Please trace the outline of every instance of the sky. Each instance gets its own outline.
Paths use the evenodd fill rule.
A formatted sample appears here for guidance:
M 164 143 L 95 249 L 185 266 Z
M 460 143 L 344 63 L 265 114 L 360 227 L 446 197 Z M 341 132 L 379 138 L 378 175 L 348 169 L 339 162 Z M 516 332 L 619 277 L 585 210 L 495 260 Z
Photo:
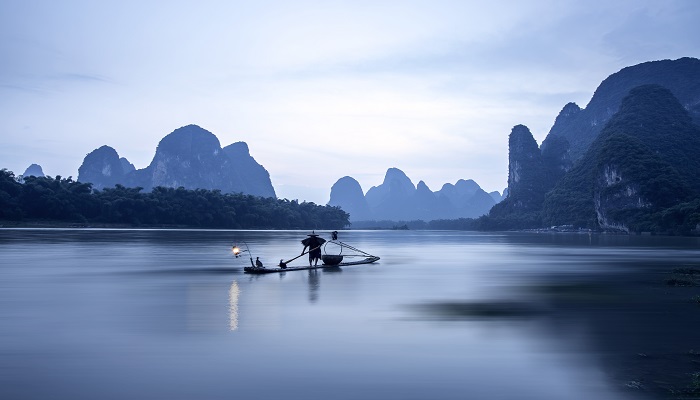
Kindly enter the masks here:
M 700 1 L 466 1 L 302 1 L 73 1 L 1 0 L 0 9 L 0 166 L 21 175 L 32 162 L 40 164 L 46 174 L 76 177 L 85 154 L 107 144 L 140 169 L 150 164 L 160 139 L 183 125 L 196 124 L 214 133 L 223 146 L 239 141 L 248 143 L 252 156 L 269 171 L 278 197 L 327 204 L 331 186 L 343 176 L 353 176 L 365 191 L 381 183 L 388 168 L 400 168 L 416 184 L 422 179 L 433 191 L 461 179 L 474 179 L 485 191 L 502 191 L 508 184 L 508 135 L 515 124 L 527 125 L 539 144 L 545 138 L 561 108 L 570 101 L 585 107 L 601 80 L 625 67 L 647 61 L 700 56 Z

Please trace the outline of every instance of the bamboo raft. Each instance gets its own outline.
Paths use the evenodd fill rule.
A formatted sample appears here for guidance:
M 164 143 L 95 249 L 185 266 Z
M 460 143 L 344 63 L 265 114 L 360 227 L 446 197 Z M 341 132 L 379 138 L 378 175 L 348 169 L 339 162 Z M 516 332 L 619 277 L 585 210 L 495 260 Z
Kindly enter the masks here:
M 369 264 L 379 261 L 380 257 L 375 256 L 354 247 L 346 243 L 337 240 L 337 232 L 333 232 L 331 241 L 320 238 L 314 232 L 301 242 L 305 245 L 304 250 L 301 254 L 286 261 L 281 260 L 277 266 L 271 267 L 264 267 L 262 263 L 257 257 L 255 263 L 250 255 L 250 266 L 244 267 L 244 273 L 259 274 L 278 273 L 290 271 L 310 270 L 328 268 L 333 268 L 356 265 Z M 295 266 L 288 265 L 293 261 L 301 257 L 306 254 L 317 251 L 321 253 L 322 246 L 324 254 L 319 257 L 323 264 Z M 242 250 L 234 244 L 233 249 L 234 254 L 237 258 L 242 252 L 250 252 L 244 241 L 247 250 Z M 354 258 L 358 261 L 346 261 L 350 258 Z M 331 252 L 328 251 L 328 245 L 331 245 Z M 308 251 L 305 250 L 309 247 Z
M 373 263 L 379 260 L 381 258 L 374 255 L 357 261 L 343 262 L 332 264 L 322 264 L 314 266 L 289 266 L 286 268 L 276 267 L 272 268 L 262 267 L 252 267 L 254 266 L 244 267 L 244 273 L 257 274 L 277 273 L 291 271 L 310 270 L 328 268 L 332 268 Z

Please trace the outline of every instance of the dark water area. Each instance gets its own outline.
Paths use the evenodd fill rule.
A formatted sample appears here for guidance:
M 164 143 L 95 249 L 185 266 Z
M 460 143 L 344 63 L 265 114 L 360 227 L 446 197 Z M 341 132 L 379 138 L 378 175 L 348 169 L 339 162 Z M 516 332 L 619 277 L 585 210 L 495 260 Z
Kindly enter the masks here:
M 450 399 L 609 399 L 672 398 L 693 384 L 692 371 L 700 371 L 700 310 L 698 286 L 679 287 L 666 284 L 680 269 L 700 268 L 700 241 L 696 238 L 559 234 L 387 231 L 342 231 L 339 239 L 382 258 L 377 264 L 263 275 L 243 274 L 249 258 L 234 258 L 230 246 L 243 243 L 268 266 L 300 254 L 305 231 L 114 230 L 0 229 L 0 398 L 5 399 Z

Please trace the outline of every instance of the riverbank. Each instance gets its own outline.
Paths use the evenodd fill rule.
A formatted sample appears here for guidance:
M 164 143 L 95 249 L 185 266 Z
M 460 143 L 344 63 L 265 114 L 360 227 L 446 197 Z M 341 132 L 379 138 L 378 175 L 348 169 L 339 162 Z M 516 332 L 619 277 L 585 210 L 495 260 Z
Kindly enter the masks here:
M 35 221 L 0 221 L 0 228 L 35 228 L 39 229 L 44 228 L 71 229 L 91 228 L 98 229 L 191 229 L 192 227 L 181 225 L 141 225 L 135 226 L 131 224 L 103 223 L 83 223 L 59 221 L 47 221 L 37 220 Z

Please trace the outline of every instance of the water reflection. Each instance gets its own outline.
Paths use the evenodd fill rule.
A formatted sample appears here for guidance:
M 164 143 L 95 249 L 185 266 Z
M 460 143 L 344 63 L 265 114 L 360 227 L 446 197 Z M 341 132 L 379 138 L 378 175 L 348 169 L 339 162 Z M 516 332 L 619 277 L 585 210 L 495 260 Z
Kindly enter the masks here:
M 317 269 L 309 269 L 308 272 L 308 278 L 309 302 L 314 303 L 318 300 L 319 291 L 320 287 L 320 277 Z
M 452 320 L 515 319 L 531 318 L 542 315 L 547 312 L 545 308 L 532 303 L 517 301 L 511 301 L 502 300 L 489 302 L 481 301 L 467 301 L 433 302 L 411 306 L 409 307 L 427 319 Z
M 229 291 L 229 329 L 234 332 L 238 327 L 238 301 L 240 293 L 238 283 L 234 280 L 231 284 Z
M 59 231 L 0 232 L 0 398 L 99 398 L 106 393 L 116 398 L 225 399 L 230 397 L 304 399 L 462 399 L 466 398 L 615 399 L 661 393 L 659 380 L 679 389 L 692 379 L 681 366 L 697 366 L 699 315 L 694 297 L 700 295 L 697 287 L 668 287 L 663 284 L 666 273 L 679 266 L 698 267 L 698 240 L 577 235 L 481 234 L 466 232 L 345 232 L 348 241 L 382 256 L 381 264 L 255 276 L 242 275 L 243 260 L 230 256 L 231 237 L 248 242 L 252 252 L 267 264 L 286 254 L 298 254 L 298 232 Z

